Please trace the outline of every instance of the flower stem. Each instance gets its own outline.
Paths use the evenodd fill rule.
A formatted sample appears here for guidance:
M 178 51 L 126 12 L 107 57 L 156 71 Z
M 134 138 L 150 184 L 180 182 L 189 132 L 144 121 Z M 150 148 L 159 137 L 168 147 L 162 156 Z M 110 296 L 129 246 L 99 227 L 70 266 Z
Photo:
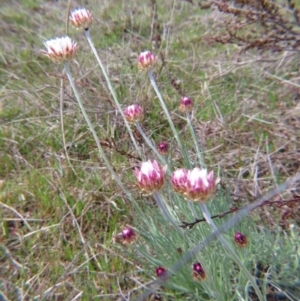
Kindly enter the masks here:
M 99 139 L 91 122 L 85 110 L 79 95 L 72 77 L 67 63 L 65 61 L 64 65 L 66 72 L 68 78 L 74 93 L 76 99 L 80 109 L 91 132 L 95 141 L 100 154 L 104 161 L 107 167 L 114 179 L 120 187 L 126 194 L 135 206 L 141 213 L 141 210 L 134 199 L 131 194 L 126 188 L 123 184 L 119 176 L 117 175 L 105 154 L 105 153 L 100 143 Z
M 141 127 L 139 123 L 137 123 L 135 124 L 137 129 L 142 136 L 145 141 L 148 145 L 153 151 L 159 159 L 163 164 L 166 164 L 166 161 L 160 154 L 156 148 L 147 136 Z
M 168 120 L 170 126 L 174 136 L 177 142 L 181 152 L 183 154 L 186 164 L 186 165 L 189 169 L 191 166 L 186 150 L 183 146 L 177 131 L 172 120 L 168 110 L 163 99 L 161 94 L 157 86 L 152 70 L 149 70 L 148 73 L 150 81 L 160 101 L 160 103 Z
M 70 167 L 74 174 L 75 175 L 77 176 L 77 174 L 75 170 L 70 161 L 66 144 L 65 136 L 64 123 L 63 104 L 64 106 L 63 90 L 64 86 L 63 88 L 64 82 L 62 78 L 60 88 L 60 121 L 62 136 L 62 140 L 64 152 L 68 163 Z
M 166 207 L 165 203 L 164 202 L 161 197 L 160 193 L 156 191 L 155 191 L 153 195 L 162 213 L 166 218 L 174 227 L 176 229 L 183 235 L 184 235 L 182 228 L 180 228 L 171 215 Z
M 189 112 L 187 112 L 186 115 L 189 128 L 195 145 L 198 158 L 201 168 L 206 168 L 203 157 L 202 152 L 199 146 L 199 145 L 195 132 L 194 128 L 192 124 L 191 119 Z
M 137 152 L 142 159 L 143 157 L 141 151 L 137 144 L 136 140 L 134 137 L 129 124 L 126 119 L 120 104 L 117 98 L 114 88 L 113 88 L 108 75 L 96 50 L 90 36 L 89 30 L 85 30 L 85 35 L 88 42 L 91 48 L 102 71 L 108 86 L 108 88 L 120 113 L 124 121 L 125 125 Z
M 217 227 L 212 219 L 206 204 L 202 203 L 199 203 L 199 206 L 202 212 L 204 217 L 214 232 L 217 232 L 217 237 L 230 254 L 235 261 L 239 266 L 240 268 L 245 274 L 251 283 L 260 301 L 264 301 L 265 299 L 262 294 L 257 285 L 255 279 L 250 273 L 237 255 L 232 248 L 220 233 Z

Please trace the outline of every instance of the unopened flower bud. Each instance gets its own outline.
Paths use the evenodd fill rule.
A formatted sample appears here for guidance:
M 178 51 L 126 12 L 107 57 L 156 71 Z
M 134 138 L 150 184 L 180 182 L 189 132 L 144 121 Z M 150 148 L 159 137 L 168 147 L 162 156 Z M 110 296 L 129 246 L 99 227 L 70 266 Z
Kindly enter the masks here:
M 236 232 L 234 236 L 234 240 L 236 243 L 237 244 L 241 247 L 245 247 L 247 245 L 248 241 L 246 236 L 239 232 Z
M 147 70 L 152 69 L 155 64 L 157 59 L 156 55 L 152 53 L 149 51 L 144 51 L 146 52 L 142 52 L 138 57 L 138 68 L 141 70 Z
M 70 22 L 75 28 L 79 30 L 81 29 L 88 30 L 90 26 L 91 26 L 93 22 L 93 18 L 91 12 L 88 10 L 84 8 L 80 8 L 82 9 L 77 9 L 71 12 L 70 19 L 69 17 Z
M 189 112 L 191 111 L 193 107 L 193 103 L 191 99 L 188 97 L 182 97 L 180 103 L 179 110 L 183 112 Z
M 165 275 L 166 269 L 160 266 L 156 268 L 156 273 L 157 277 L 163 277 L 164 273 Z
M 197 262 L 193 264 L 193 276 L 194 280 L 202 281 L 203 280 L 206 278 L 206 275 L 204 270 L 202 266 L 199 262 Z
M 161 155 L 165 155 L 168 154 L 169 150 L 169 144 L 166 142 L 162 142 L 158 144 L 157 147 L 158 151 Z
M 128 227 L 126 227 L 122 230 L 121 234 L 123 241 L 124 244 L 130 244 L 134 242 L 136 238 L 136 234 L 134 230 L 131 228 L 127 226 Z
M 124 110 L 124 114 L 126 119 L 129 123 L 135 123 L 139 122 L 143 119 L 144 115 L 143 113 L 143 109 L 140 105 L 134 104 L 129 106 Z

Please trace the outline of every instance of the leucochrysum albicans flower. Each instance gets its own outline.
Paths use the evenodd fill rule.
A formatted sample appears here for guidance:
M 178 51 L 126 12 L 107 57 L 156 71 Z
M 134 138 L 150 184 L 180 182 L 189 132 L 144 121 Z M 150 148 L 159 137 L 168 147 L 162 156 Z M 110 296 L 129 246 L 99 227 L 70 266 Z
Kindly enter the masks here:
M 164 184 L 165 180 L 165 177 L 167 166 L 162 167 L 158 164 L 156 160 L 150 161 L 152 160 L 149 160 L 145 162 L 142 162 L 140 168 L 135 168 L 134 173 L 135 176 L 137 180 L 137 185 L 138 187 L 143 193 L 150 194 L 161 189 Z
M 126 119 L 129 123 L 133 123 L 140 122 L 143 118 L 144 116 L 143 109 L 140 105 L 134 104 L 129 106 L 123 111 Z
M 66 36 L 65 37 L 55 38 L 47 41 L 43 44 L 46 46 L 46 50 L 41 50 L 42 54 L 43 54 L 53 61 L 53 62 L 60 63 L 70 60 L 73 58 L 78 48 L 76 42 L 72 41 L 70 37 Z
M 188 97 L 182 97 L 180 103 L 179 110 L 183 112 L 189 112 L 191 111 L 193 107 L 193 103 L 191 99 Z
M 179 169 L 172 173 L 171 181 L 174 191 L 178 192 L 184 196 L 188 200 L 196 202 L 203 202 L 207 201 L 212 194 L 216 191 L 217 185 L 221 180 L 218 178 L 214 178 L 214 174 L 213 171 L 207 173 L 207 170 L 196 167 L 191 170 L 183 169 Z
M 88 10 L 84 8 L 79 8 L 81 9 L 77 9 L 71 12 L 69 19 L 71 24 L 77 29 L 80 30 L 88 30 L 90 26 L 91 26 L 93 22 L 93 18 L 91 12 Z
M 157 56 L 151 52 L 147 50 L 147 51 L 142 52 L 138 57 L 138 68 L 141 70 L 148 70 L 154 67 L 155 64 L 157 59 Z

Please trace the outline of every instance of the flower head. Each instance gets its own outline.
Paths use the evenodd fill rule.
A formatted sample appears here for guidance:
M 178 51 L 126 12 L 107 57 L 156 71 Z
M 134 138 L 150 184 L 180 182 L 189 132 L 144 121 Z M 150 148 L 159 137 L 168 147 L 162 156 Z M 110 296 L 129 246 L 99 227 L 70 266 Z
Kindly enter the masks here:
M 172 185 L 175 191 L 180 193 L 182 194 L 186 191 L 186 187 L 188 171 L 187 170 L 183 168 L 184 169 L 178 169 L 174 172 L 172 173 L 171 180 Z
M 187 187 L 186 196 L 187 198 L 196 202 L 201 202 L 205 201 L 216 191 L 217 185 L 220 181 L 220 178 L 214 179 L 214 174 L 212 170 L 209 174 L 206 169 L 201 169 L 196 167 L 192 170 L 188 170 L 187 183 Z
M 138 57 L 138 68 L 141 70 L 148 70 L 152 68 L 156 62 L 157 58 L 155 54 L 154 54 L 149 51 L 143 51 Z
M 137 180 L 137 185 L 140 189 L 141 191 L 145 193 L 150 194 L 157 190 L 161 189 L 164 184 L 165 180 L 165 177 L 167 166 L 163 167 L 159 166 L 156 160 L 151 161 L 151 160 L 146 161 L 148 162 L 142 162 L 141 165 L 140 169 L 135 167 L 134 174 Z
M 241 247 L 245 247 L 247 245 L 248 241 L 246 236 L 239 232 L 236 232 L 234 236 L 234 241 Z
M 197 202 L 204 202 L 216 191 L 217 185 L 220 181 L 219 177 L 215 180 L 213 170 L 208 174 L 206 169 L 201 169 L 197 167 L 191 170 L 180 169 L 175 171 L 172 175 L 171 180 L 174 190 L 182 194 L 189 200 Z
M 66 36 L 65 37 L 57 38 L 49 40 L 44 43 L 47 49 L 45 50 L 41 50 L 41 52 L 54 62 L 60 63 L 69 60 L 73 58 L 76 52 L 77 48 L 77 44 L 73 41 L 72 41 L 70 37 Z
M 91 26 L 93 22 L 93 18 L 91 12 L 88 10 L 84 8 L 80 8 L 73 11 L 72 11 L 69 19 L 71 24 L 77 29 L 79 30 L 81 29 L 88 30 L 90 26 Z
M 192 267 L 193 269 L 193 278 L 196 280 L 200 281 L 205 279 L 206 277 L 205 271 L 204 270 L 202 266 L 199 262 L 195 262 L 197 263 L 194 263 Z
M 193 103 L 191 99 L 188 97 L 182 97 L 180 103 L 179 110 L 183 112 L 189 112 L 191 111 L 193 107 Z
M 157 146 L 158 152 L 162 155 L 166 155 L 168 153 L 169 149 L 169 144 L 166 142 L 160 142 Z
M 165 274 L 166 270 L 166 269 L 160 266 L 156 268 L 156 273 L 157 277 L 161 277 Z
M 126 227 L 122 230 L 121 234 L 123 241 L 124 244 L 130 244 L 134 242 L 136 238 L 136 234 L 134 230 L 131 228 L 127 226 L 128 227 Z
M 129 106 L 124 110 L 124 114 L 127 121 L 131 123 L 135 123 L 140 121 L 144 118 L 143 109 L 140 105 L 134 104 Z

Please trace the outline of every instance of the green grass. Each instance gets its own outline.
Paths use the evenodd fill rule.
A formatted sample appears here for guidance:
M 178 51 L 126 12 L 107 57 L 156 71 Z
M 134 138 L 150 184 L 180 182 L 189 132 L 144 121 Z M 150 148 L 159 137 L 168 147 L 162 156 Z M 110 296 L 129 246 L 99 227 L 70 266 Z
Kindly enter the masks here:
M 113 238 L 125 224 L 135 224 L 135 212 L 108 172 L 98 155 L 95 143 L 79 111 L 62 67 L 52 63 L 40 53 L 44 40 L 65 34 L 66 1 L 20 1 L 7 1 L 0 10 L 0 17 L 4 26 L 0 30 L 1 42 L 0 65 L 0 291 L 10 300 L 18 300 L 21 290 L 26 300 L 73 300 L 81 293 L 81 300 L 101 299 L 114 301 L 121 289 L 124 293 L 154 277 L 155 264 L 142 266 L 140 259 L 133 257 L 133 248 L 116 244 Z M 274 54 L 274 62 L 237 64 L 235 46 L 207 45 L 202 38 L 203 33 L 214 34 L 215 18 L 210 11 L 203 11 L 184 2 L 157 2 L 160 28 L 165 30 L 160 49 L 154 50 L 164 55 L 165 63 L 160 72 L 161 60 L 158 64 L 156 77 L 161 91 L 187 147 L 192 147 L 192 140 L 178 109 L 181 93 L 172 86 L 171 81 L 179 82 L 183 94 L 191 97 L 195 104 L 193 119 L 197 135 L 206 151 L 206 162 L 216 170 L 220 168 L 226 187 L 233 193 L 231 205 L 244 204 L 293 175 L 299 167 L 298 157 L 300 129 L 293 88 L 265 75 L 265 69 L 272 74 L 282 57 Z M 156 143 L 165 140 L 174 142 L 167 121 L 162 113 L 158 100 L 145 75 L 137 71 L 136 58 L 140 52 L 151 48 L 151 25 L 153 20 L 150 1 L 134 0 L 127 2 L 116 0 L 99 6 L 97 1 L 89 1 L 89 9 L 93 12 L 95 19 L 91 34 L 123 106 L 138 103 L 144 106 L 146 117 L 142 127 Z M 78 54 L 70 67 L 88 113 L 102 142 L 113 141 L 116 146 L 104 148 L 116 171 L 150 215 L 156 213 L 151 198 L 142 198 L 134 185 L 132 170 L 139 162 L 129 156 L 136 155 L 121 118 L 107 100 L 111 100 L 102 75 L 93 58 L 82 33 L 70 29 L 70 34 L 80 45 Z M 286 208 L 272 208 L 270 220 L 266 221 L 263 209 L 255 219 L 256 223 L 274 229 L 282 222 L 299 228 L 299 215 L 292 208 L 291 218 L 283 221 L 280 217 Z M 59 115 L 60 87 L 64 77 L 64 132 L 69 159 L 65 155 Z M 281 285 L 291 291 L 299 279 L 291 271 L 292 279 L 288 279 L 289 269 L 287 263 L 280 272 Z M 295 230 L 294 239 L 283 233 L 288 243 L 280 242 L 278 246 L 287 248 L 287 253 L 297 261 L 296 242 L 299 236 Z M 282 78 L 295 71 L 296 58 L 291 57 L 275 73 Z M 194 297 L 176 291 L 176 285 L 165 290 L 167 300 L 187 300 Z M 259 53 L 241 54 L 242 61 L 261 58 Z M 176 166 L 180 166 L 181 159 L 174 143 L 173 157 Z M 16 212 L 28 219 L 28 226 L 21 223 Z M 173 254 L 169 262 L 179 258 L 179 254 Z M 177 280 L 183 279 L 188 276 L 186 271 Z M 150 159 L 154 157 L 150 150 L 146 151 Z M 20 265 L 12 265 L 12 258 Z M 49 295 L 41 296 L 48 290 Z

